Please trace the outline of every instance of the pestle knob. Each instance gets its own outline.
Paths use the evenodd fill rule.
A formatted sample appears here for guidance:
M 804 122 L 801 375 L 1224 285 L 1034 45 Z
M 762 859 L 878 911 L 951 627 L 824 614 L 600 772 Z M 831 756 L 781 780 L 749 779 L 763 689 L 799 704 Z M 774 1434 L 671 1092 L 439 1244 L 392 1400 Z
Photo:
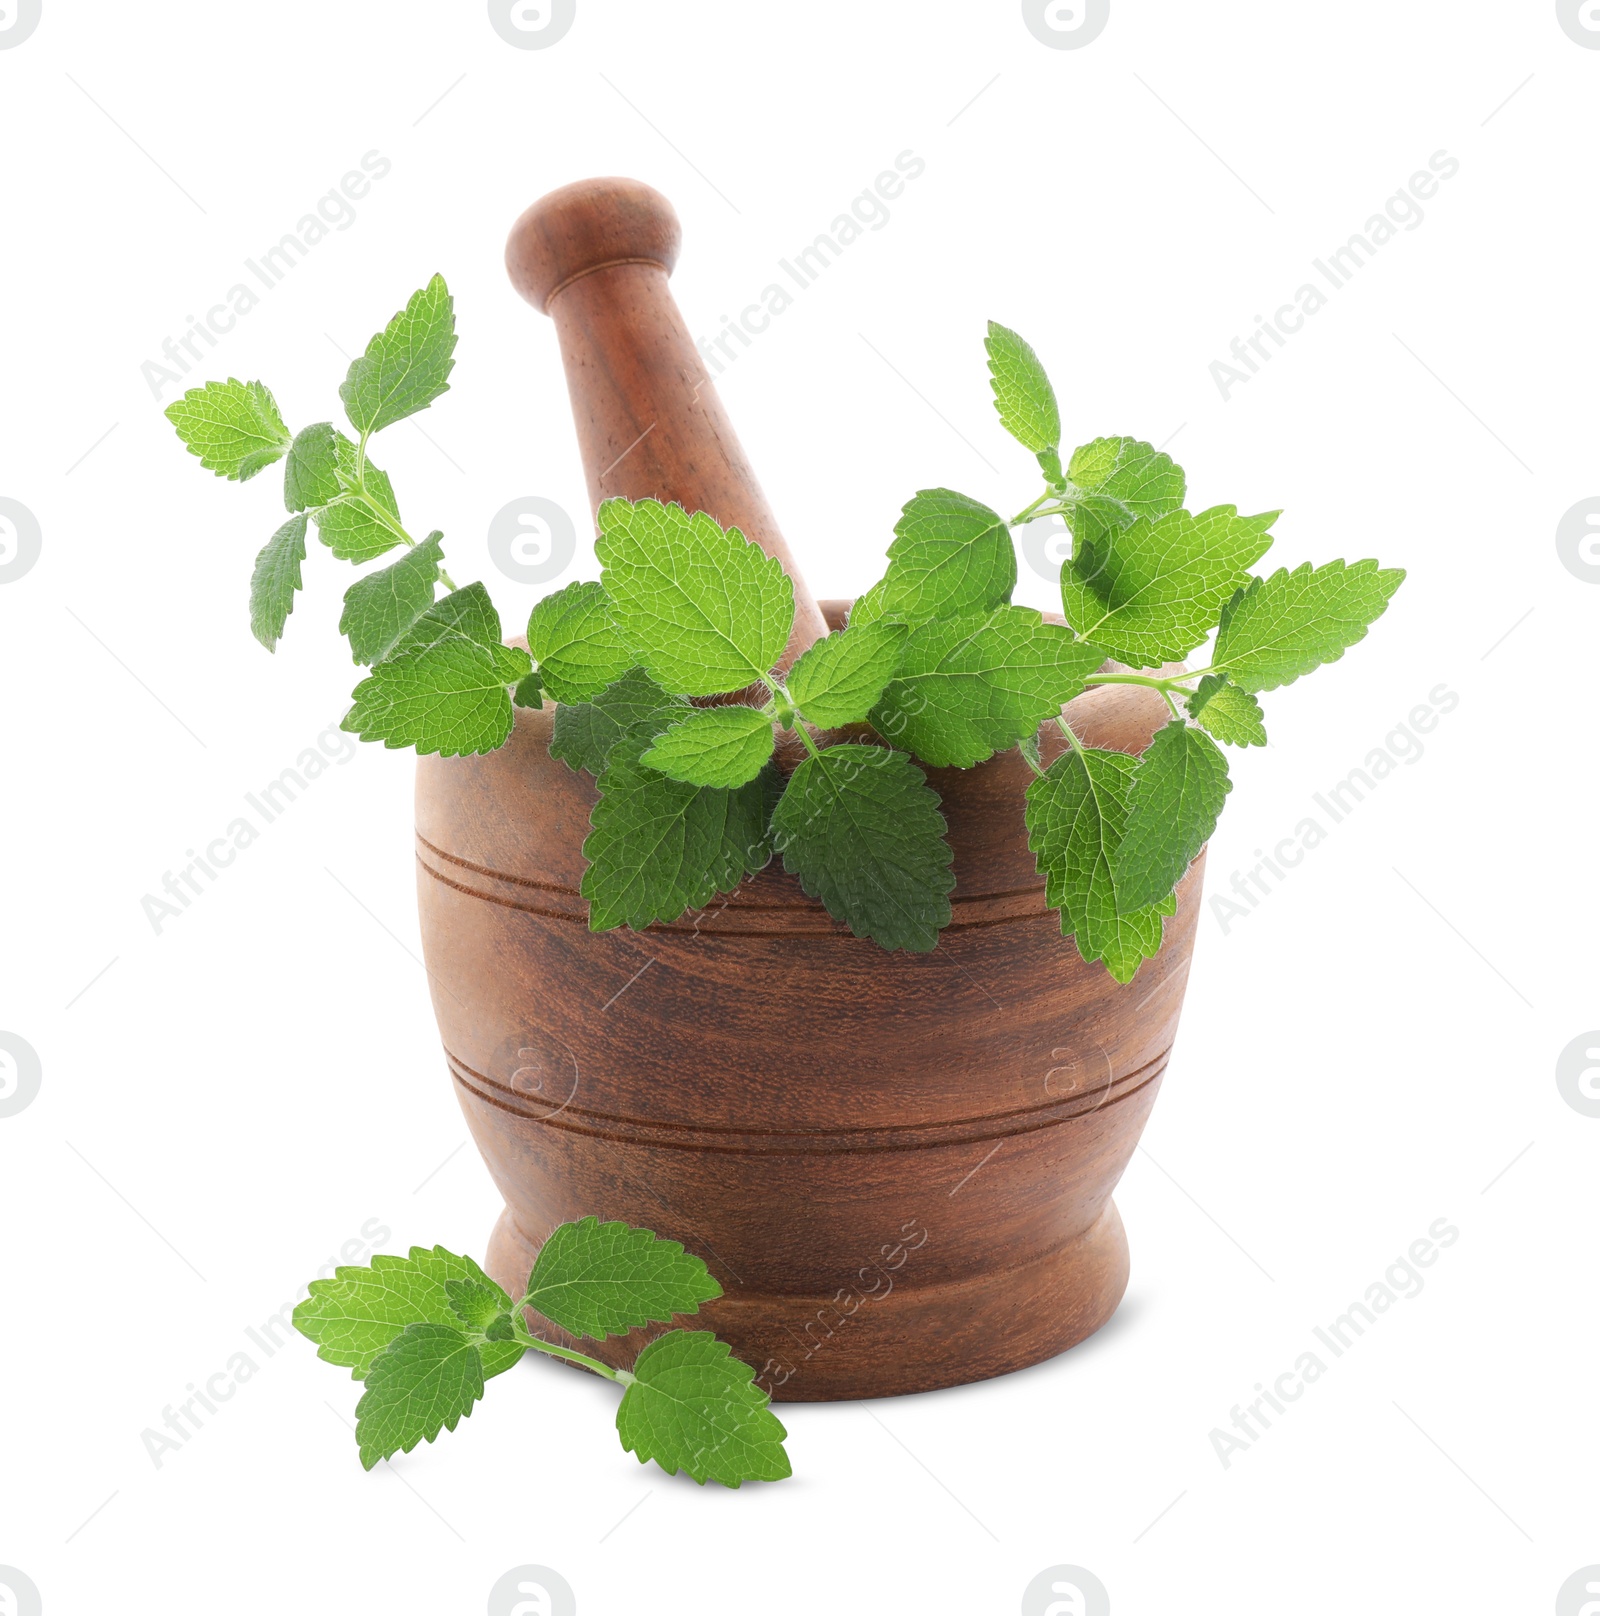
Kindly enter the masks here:
M 654 498 L 706 512 L 724 526 L 734 526 L 784 567 L 794 586 L 795 620 L 780 672 L 828 631 L 823 616 L 798 570 L 667 285 L 682 234 L 672 205 L 650 186 L 625 178 L 584 180 L 547 194 L 523 213 L 511 230 L 506 255 L 508 274 L 521 296 L 555 320 L 593 508 L 609 497 Z

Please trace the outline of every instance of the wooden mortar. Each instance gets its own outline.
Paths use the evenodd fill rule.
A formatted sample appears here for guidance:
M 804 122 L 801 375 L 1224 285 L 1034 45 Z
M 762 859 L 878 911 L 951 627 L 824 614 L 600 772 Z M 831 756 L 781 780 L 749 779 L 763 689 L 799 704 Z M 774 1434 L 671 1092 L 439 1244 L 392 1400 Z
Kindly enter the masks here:
M 1203 857 L 1185 875 L 1161 951 L 1124 987 L 1063 938 L 1026 844 L 1022 799 L 1031 771 L 1014 750 L 969 770 L 931 769 L 955 854 L 954 918 L 931 954 L 891 953 L 849 934 L 775 862 L 703 912 L 636 932 L 590 933 L 578 887 L 594 783 L 548 755 L 554 707 L 518 710 L 511 742 L 488 756 L 418 760 L 418 904 L 435 1011 L 463 1113 L 507 1206 L 489 1242 L 488 1272 L 518 1295 L 542 1240 L 558 1223 L 592 1214 L 648 1227 L 702 1255 L 725 1290 L 696 1321 L 727 1339 L 780 1402 L 875 1397 L 966 1383 L 1038 1363 L 1085 1339 L 1111 1316 L 1127 1285 L 1127 1240 L 1111 1197 L 1152 1108 L 1176 1032 L 1199 910 Z M 815 603 L 799 575 L 672 299 L 667 281 L 680 236 L 670 204 L 639 182 L 597 179 L 552 193 L 516 222 L 506 256 L 517 289 L 556 320 L 593 502 L 615 494 L 680 501 L 739 528 L 791 572 L 798 606 L 788 658 L 845 617 L 846 602 Z M 1087 744 L 1138 753 L 1167 716 L 1155 691 L 1106 685 L 1071 702 L 1067 716 Z M 583 1347 L 608 1362 L 628 1364 L 653 1329 Z M 533 1326 L 564 1345 L 572 1339 L 535 1315 Z M 1047 763 L 1065 744 L 1051 731 L 1042 748 Z

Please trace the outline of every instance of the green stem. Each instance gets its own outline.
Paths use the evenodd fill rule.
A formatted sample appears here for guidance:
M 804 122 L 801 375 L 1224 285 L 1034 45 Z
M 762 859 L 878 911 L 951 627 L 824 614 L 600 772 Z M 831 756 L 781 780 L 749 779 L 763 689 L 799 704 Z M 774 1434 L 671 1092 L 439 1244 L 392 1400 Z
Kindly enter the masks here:
M 1160 677 L 1135 674 L 1095 674 L 1086 677 L 1085 683 L 1091 685 L 1114 684 L 1133 684 L 1156 688 L 1160 688 L 1164 682 Z
M 806 729 L 804 717 L 785 687 L 768 675 L 764 673 L 760 676 L 772 694 L 775 704 L 785 704 L 793 716 L 792 731 L 798 735 L 812 758 L 820 757 L 820 753 Z
M 624 1385 L 632 1383 L 634 1377 L 627 1371 L 614 1369 L 592 1358 L 543 1340 L 531 1334 L 522 1323 L 520 1316 L 522 1308 L 528 1305 L 525 1298 L 517 1307 L 513 1320 L 514 1339 L 521 1345 L 567 1361 Z
M 1081 742 L 1072 729 L 1062 718 L 1055 719 L 1058 727 L 1073 749 L 1081 759 L 1085 754 L 1085 750 Z
M 355 477 L 358 493 L 366 508 L 376 517 L 380 524 L 398 537 L 409 547 L 416 548 L 417 542 L 383 506 L 373 498 L 365 483 L 366 447 L 370 433 L 363 433 L 358 441 L 355 468 Z M 439 579 L 449 591 L 455 592 L 457 587 L 447 570 L 441 566 L 438 572 Z
M 1180 675 L 1163 677 L 1134 674 L 1097 674 L 1088 676 L 1086 683 L 1090 685 L 1113 684 L 1127 684 L 1140 685 L 1166 692 L 1171 689 L 1185 690 L 1182 681 L 1196 678 L 1196 674 L 1187 672 Z
M 376 501 L 361 481 L 357 489 L 358 495 L 367 510 L 377 519 L 379 523 L 409 547 L 416 548 L 417 542 L 380 503 Z M 458 587 L 442 565 L 438 570 L 439 579 L 449 591 L 454 592 Z
M 1035 501 L 1011 519 L 1010 525 L 1014 526 L 1022 524 L 1032 519 L 1040 507 L 1056 495 L 1054 489 L 1047 487 L 1044 493 L 1039 496 Z
M 1186 695 L 1193 694 L 1179 681 L 1197 677 L 1190 673 L 1165 678 L 1131 674 L 1104 674 L 1090 676 L 1085 682 L 1090 685 L 1125 684 L 1153 688 L 1161 694 L 1174 718 L 1181 717 L 1172 693 L 1175 689 Z

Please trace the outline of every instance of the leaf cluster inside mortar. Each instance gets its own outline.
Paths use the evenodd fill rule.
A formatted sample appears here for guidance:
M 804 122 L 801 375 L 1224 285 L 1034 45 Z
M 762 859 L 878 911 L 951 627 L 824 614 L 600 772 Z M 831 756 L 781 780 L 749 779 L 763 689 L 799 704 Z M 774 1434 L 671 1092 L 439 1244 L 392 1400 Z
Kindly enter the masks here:
M 355 439 L 322 422 L 291 435 L 265 386 L 229 380 L 193 390 L 167 410 L 187 446 L 216 474 L 244 481 L 284 457 L 287 519 L 260 551 L 251 588 L 252 630 L 272 650 L 294 605 L 311 524 L 336 558 L 364 565 L 404 545 L 405 554 L 350 585 L 341 622 L 355 661 L 368 667 L 343 726 L 365 739 L 447 756 L 492 751 L 510 738 L 514 706 L 557 702 L 551 752 L 598 781 L 581 888 L 594 929 L 668 922 L 729 892 L 775 857 L 850 930 L 889 949 L 931 950 L 948 921 L 955 875 L 939 802 L 924 768 L 971 767 L 1016 746 L 1037 774 L 1021 809 L 1050 903 L 1082 955 L 1125 983 L 1160 945 L 1177 884 L 1213 830 L 1231 782 L 1221 748 L 1267 743 L 1259 696 L 1340 657 L 1383 611 L 1404 574 L 1365 560 L 1256 575 L 1278 513 L 1245 516 L 1229 503 L 1190 513 L 1184 472 L 1166 454 L 1133 437 L 1096 437 L 1062 458 L 1060 405 L 1036 353 L 1018 334 L 991 322 L 985 348 L 1000 423 L 1036 459 L 1044 490 L 1010 520 L 954 489 L 922 489 L 902 509 L 883 578 L 854 605 L 847 626 L 808 649 L 781 680 L 775 672 L 794 621 L 794 588 L 779 563 L 709 514 L 651 500 L 608 499 L 598 510 L 600 580 L 571 583 L 534 607 L 524 651 L 504 645 L 499 617 L 481 584 L 458 589 L 444 568 L 441 533 L 417 541 L 404 528 L 391 482 L 367 457 L 372 435 L 432 404 L 447 389 L 456 339 L 451 297 L 437 276 L 370 343 L 339 389 Z M 1158 691 L 1172 718 L 1140 757 L 1083 745 L 1062 712 L 1075 695 L 1110 682 Z M 1073 534 L 1060 579 L 1064 626 L 1010 601 L 1018 575 L 1012 529 L 1058 516 Z M 786 776 L 773 756 L 779 730 L 796 734 L 806 755 Z M 1057 724 L 1068 747 L 1045 769 L 1037 740 L 1043 725 Z M 1174 667 L 1215 634 L 1209 665 L 1188 672 Z M 849 738 L 818 745 L 817 732 L 844 730 Z

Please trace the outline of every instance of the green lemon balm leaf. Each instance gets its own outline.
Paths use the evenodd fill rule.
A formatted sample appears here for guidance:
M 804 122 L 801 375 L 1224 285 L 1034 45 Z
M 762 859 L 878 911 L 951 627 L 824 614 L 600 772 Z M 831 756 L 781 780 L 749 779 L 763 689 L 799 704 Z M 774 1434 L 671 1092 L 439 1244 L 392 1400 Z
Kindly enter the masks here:
M 949 894 L 955 883 L 943 815 L 922 771 L 903 753 L 872 745 L 843 744 L 825 749 L 799 764 L 772 815 L 772 843 L 809 896 L 816 897 L 858 937 L 870 937 L 885 948 L 930 951 L 951 915 Z
M 624 924 L 637 931 L 654 922 L 675 920 L 686 911 L 702 907 L 718 894 L 734 890 L 746 874 L 762 868 L 769 859 L 764 791 L 760 778 L 734 790 L 695 786 L 675 780 L 641 763 L 648 739 L 629 737 L 616 742 L 608 755 L 583 852 L 588 863 L 579 890 L 590 903 L 589 927 L 597 932 Z
M 771 756 L 774 746 L 773 719 L 748 706 L 732 705 L 693 711 L 661 732 L 640 759 L 645 765 L 686 784 L 732 789 L 752 780 Z
M 368 460 L 358 481 L 356 476 L 355 449 L 346 438 L 335 441 L 336 469 L 342 491 L 330 502 L 310 509 L 321 539 L 337 558 L 359 564 L 369 561 L 407 541 L 389 477 Z
M 259 382 L 244 383 L 230 377 L 226 382 L 211 382 L 187 392 L 164 410 L 189 452 L 197 456 L 206 469 L 231 480 L 246 481 L 286 454 L 292 440 L 271 393 Z
M 539 673 L 537 668 L 523 677 L 512 689 L 513 706 L 532 708 L 541 708 L 544 704 L 544 687 Z
M 357 1405 L 357 1437 L 362 1466 L 369 1470 L 381 1459 L 413 1449 L 420 1441 L 432 1442 L 443 1428 L 453 1431 L 483 1395 L 485 1380 L 483 1361 L 478 1348 L 459 1328 L 434 1323 L 415 1323 L 408 1327 L 375 1358 L 367 1374 L 364 1392 Z
M 997 513 L 965 495 L 946 489 L 919 490 L 902 510 L 888 554 L 889 566 L 882 583 L 856 604 L 851 621 L 860 625 L 875 619 L 893 619 L 915 625 L 939 617 L 992 608 L 1009 601 L 1017 578 L 1015 551 L 1007 527 Z
M 1319 666 L 1340 659 L 1344 651 L 1364 638 L 1371 623 L 1381 616 L 1406 574 L 1400 569 L 1380 569 L 1375 559 L 1348 564 L 1338 559 L 1314 570 L 1308 562 L 1292 570 L 1281 569 L 1265 579 L 1255 578 L 1230 599 L 1223 611 L 1211 664 L 1245 692 L 1268 691 L 1287 684 Z
M 1183 505 L 1186 483 L 1183 471 L 1170 458 L 1147 443 L 1130 437 L 1105 437 L 1075 449 L 1066 471 L 1070 483 L 1065 497 L 1071 502 L 1087 504 L 1090 509 L 1103 513 L 1112 508 L 1103 502 L 1112 502 L 1126 513 L 1111 525 L 1119 526 L 1136 517 L 1153 519 L 1178 510 Z
M 1046 902 L 1059 911 L 1063 935 L 1073 937 L 1085 962 L 1101 960 L 1118 983 L 1131 981 L 1143 959 L 1158 952 L 1162 939 L 1162 916 L 1173 912 L 1170 898 L 1130 914 L 1120 902 L 1117 882 L 1118 856 L 1126 825 L 1136 759 L 1117 751 L 1091 749 L 1065 752 L 1027 788 L 1025 813 L 1029 845 L 1046 880 Z
M 823 727 L 835 727 L 865 719 L 893 673 L 907 629 L 903 623 L 866 621 L 829 635 L 812 645 L 796 662 L 788 675 L 787 689 L 792 702 L 810 722 Z
M 301 566 L 306 556 L 307 516 L 301 514 L 290 517 L 273 535 L 257 556 L 251 580 L 250 607 L 252 633 L 267 650 L 274 651 L 293 608 L 293 596 L 302 586 Z
M 396 641 L 392 655 L 420 649 L 460 636 L 490 650 L 502 650 L 502 629 L 499 616 L 483 583 L 476 582 L 454 591 L 427 609 Z
M 710 1479 L 732 1488 L 747 1480 L 781 1480 L 792 1473 L 783 1444 L 787 1432 L 768 1406 L 768 1395 L 755 1384 L 753 1368 L 732 1356 L 730 1348 L 709 1332 L 671 1331 L 651 1342 L 638 1357 L 617 1414 L 617 1428 L 623 1448 L 675 1475 L 680 1469 L 702 1485 Z
M 558 1226 L 542 1247 L 529 1279 L 526 1304 L 575 1337 L 598 1339 L 698 1311 L 701 1305 L 722 1295 L 722 1289 L 701 1260 L 675 1242 L 621 1222 L 603 1222 L 592 1216 Z
M 358 563 L 373 559 L 406 541 L 389 477 L 369 461 L 364 461 L 356 444 L 326 421 L 306 428 L 294 438 L 285 465 L 284 499 L 289 511 L 309 511 L 317 524 L 320 536 L 338 558 Z
M 1116 898 L 1123 911 L 1138 910 L 1163 898 L 1171 892 L 1213 832 L 1231 785 L 1224 755 L 1210 737 L 1178 718 L 1157 731 L 1135 767 L 1124 836 L 1116 854 Z
M 453 302 L 442 277 L 436 274 L 370 342 L 364 354 L 352 363 L 340 391 L 351 424 L 366 435 L 423 410 L 447 390 L 456 342 Z
M 1105 653 L 1028 608 L 1004 606 L 984 614 L 936 620 L 913 629 L 903 645 L 895 673 L 870 715 L 879 734 L 931 765 L 968 767 L 1036 733 L 1040 723 L 1058 714 L 1065 703 L 1084 689 L 1085 678 L 1103 663 Z
M 1200 681 L 1186 703 L 1189 714 L 1214 738 L 1228 744 L 1242 747 L 1267 745 L 1262 709 L 1255 696 L 1241 689 L 1222 674 L 1207 674 Z
M 286 456 L 284 496 L 286 508 L 294 513 L 329 504 L 346 490 L 340 474 L 353 475 L 357 446 L 327 422 L 320 422 L 305 428 L 295 436 Z
M 764 678 L 784 651 L 794 618 L 793 585 L 779 564 L 746 540 L 737 528 L 722 529 L 710 516 L 652 500 L 607 499 L 600 507 L 596 550 L 603 567 L 602 580 L 615 623 L 636 654 L 634 658 L 674 695 L 703 696 L 736 690 Z
M 638 660 L 616 629 L 604 589 L 599 582 L 575 582 L 541 600 L 532 611 L 527 628 L 528 647 L 540 670 L 545 686 L 559 702 L 572 703 L 591 699 L 633 667 Z
M 434 589 L 442 563 L 442 532 L 435 531 L 394 563 L 358 580 L 346 591 L 339 629 L 349 640 L 354 661 L 369 665 L 382 659 L 400 637 L 434 602 Z
M 549 754 L 566 762 L 573 770 L 584 769 L 597 778 L 602 772 L 613 745 L 630 735 L 648 741 L 675 719 L 693 710 L 683 698 L 672 696 L 660 688 L 643 668 L 632 668 L 589 701 L 556 707 Z
M 461 755 L 495 751 L 509 738 L 514 720 L 510 689 L 532 670 L 527 653 L 504 646 L 485 646 L 458 634 L 409 651 L 398 646 L 355 688 L 352 707 L 340 727 L 367 740 L 382 740 L 388 748 L 414 747 L 420 754 Z
M 1180 510 L 1152 520 L 1141 516 L 1129 527 L 1092 543 L 1079 542 L 1060 573 L 1064 616 L 1079 634 L 1130 666 L 1155 667 L 1180 658 L 1202 642 L 1215 624 L 1220 607 L 1248 577 L 1248 570 L 1272 544 L 1258 518 L 1240 517 L 1233 506 L 1219 506 L 1196 515 Z
M 985 346 L 996 408 L 1004 428 L 1026 448 L 1036 453 L 1058 448 L 1061 434 L 1057 400 L 1047 376 L 1033 348 L 1017 333 L 991 320 L 988 324 Z
M 885 576 L 850 604 L 846 627 L 865 627 L 883 620 L 882 602 L 889 580 Z
M 332 1278 L 312 1281 L 308 1297 L 294 1309 L 293 1327 L 317 1346 L 319 1357 L 330 1363 L 351 1369 L 353 1379 L 364 1379 L 375 1357 L 411 1324 L 432 1323 L 453 1326 L 459 1323 L 446 1287 L 454 1281 L 493 1285 L 474 1260 L 440 1248 L 412 1247 L 407 1257 L 378 1253 L 367 1267 L 338 1267 Z M 520 1358 L 523 1348 L 509 1345 L 487 1348 L 484 1355 L 486 1378 L 501 1373 Z
M 509 1329 L 502 1330 L 497 1328 L 503 1322 L 509 1327 L 512 1305 L 511 1298 L 498 1284 L 486 1278 L 469 1277 L 445 1281 L 445 1291 L 451 1310 L 462 1325 L 475 1335 L 495 1334 L 488 1339 L 509 1339 Z

